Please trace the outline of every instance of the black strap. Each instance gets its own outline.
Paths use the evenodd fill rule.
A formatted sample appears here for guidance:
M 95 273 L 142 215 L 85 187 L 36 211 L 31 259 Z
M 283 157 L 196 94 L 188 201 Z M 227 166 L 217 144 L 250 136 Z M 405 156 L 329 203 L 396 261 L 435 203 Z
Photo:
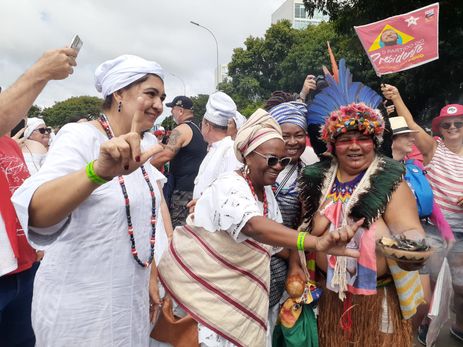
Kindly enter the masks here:
M 274 194 L 276 198 L 280 192 L 287 182 L 296 169 L 297 169 L 298 165 L 297 163 L 296 165 L 294 165 L 292 169 L 288 172 L 281 182 L 279 186 L 275 192 Z

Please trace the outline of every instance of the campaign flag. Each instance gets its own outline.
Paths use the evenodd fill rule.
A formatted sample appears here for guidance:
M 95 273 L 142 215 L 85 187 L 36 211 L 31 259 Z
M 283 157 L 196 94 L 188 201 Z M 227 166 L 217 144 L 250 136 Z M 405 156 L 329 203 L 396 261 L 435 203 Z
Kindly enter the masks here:
M 380 21 L 354 28 L 378 76 L 405 70 L 430 62 L 439 58 L 438 49 L 438 42 L 439 2 L 408 13 L 391 17 Z

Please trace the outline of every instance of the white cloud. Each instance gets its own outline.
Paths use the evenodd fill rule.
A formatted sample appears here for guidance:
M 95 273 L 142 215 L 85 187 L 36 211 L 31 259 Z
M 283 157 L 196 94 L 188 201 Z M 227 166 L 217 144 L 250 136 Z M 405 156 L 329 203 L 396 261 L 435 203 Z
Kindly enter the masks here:
M 51 106 L 54 102 L 81 95 L 98 95 L 93 86 L 93 74 L 96 67 L 102 62 L 122 54 L 134 54 L 157 61 L 172 75 L 167 74 L 165 84 L 168 101 L 186 90 L 186 95 L 209 94 L 214 90 L 214 77 L 216 61 L 216 50 L 213 38 L 207 31 L 190 24 L 190 20 L 200 23 L 214 32 L 219 44 L 219 64 L 229 63 L 234 48 L 242 46 L 248 36 L 262 36 L 270 25 L 271 14 L 284 0 L 198 0 L 194 1 L 182 0 L 136 0 L 132 1 L 112 0 L 73 0 L 1 0 L 0 8 L 0 86 L 7 87 L 46 50 L 67 46 L 76 32 L 85 41 L 78 58 L 78 66 L 71 77 L 63 81 L 51 81 L 35 102 L 43 106 Z

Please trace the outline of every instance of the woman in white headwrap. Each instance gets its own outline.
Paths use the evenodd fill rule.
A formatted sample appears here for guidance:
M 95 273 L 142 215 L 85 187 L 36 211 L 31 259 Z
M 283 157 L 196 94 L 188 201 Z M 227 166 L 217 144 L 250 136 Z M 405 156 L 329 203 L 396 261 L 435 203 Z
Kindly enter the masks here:
M 21 148 L 26 164 L 31 175 L 35 174 L 43 164 L 45 160 L 48 148 L 48 144 L 50 140 L 51 128 L 47 127 L 44 121 L 39 118 L 26 118 L 26 124 L 24 132 L 24 141 L 21 142 Z
M 171 233 L 170 219 L 162 194 L 161 186 L 165 179 L 152 165 L 143 165 L 150 157 L 162 149 L 151 134 L 146 133 L 163 110 L 164 91 L 163 70 L 157 63 L 134 56 L 125 55 L 104 63 L 96 69 L 96 87 L 104 97 L 103 113 L 99 120 L 83 123 L 69 123 L 60 130 L 40 172 L 26 181 L 16 192 L 13 199 L 18 216 L 31 244 L 47 252 L 36 276 L 32 309 L 32 320 L 38 346 L 149 346 L 150 308 L 158 307 L 160 302 L 157 290 L 155 265 L 167 243 L 167 234 Z
M 193 218 L 189 218 L 185 226 L 176 228 L 169 249 L 165 253 L 158 268 L 160 278 L 166 290 L 186 312 L 190 314 L 199 324 L 199 343 L 203 346 L 264 346 L 269 342 L 268 315 L 268 301 L 271 254 L 283 247 L 305 249 L 325 249 L 335 254 L 357 255 L 356 251 L 347 250 L 344 246 L 354 233 L 356 225 L 337 230 L 335 234 L 324 234 L 328 237 L 318 238 L 287 228 L 281 224 L 282 218 L 271 188 L 279 173 L 289 162 L 289 158 L 285 157 L 285 148 L 280 127 L 264 110 L 257 110 L 239 130 L 234 145 L 236 157 L 246 165 L 242 170 L 222 174 L 203 194 L 197 202 Z

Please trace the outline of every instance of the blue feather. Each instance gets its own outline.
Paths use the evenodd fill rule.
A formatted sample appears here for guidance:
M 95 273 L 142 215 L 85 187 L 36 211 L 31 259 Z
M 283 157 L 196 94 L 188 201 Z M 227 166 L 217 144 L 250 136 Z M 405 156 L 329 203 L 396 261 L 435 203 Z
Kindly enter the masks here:
M 316 95 L 312 103 L 308 106 L 307 120 L 308 124 L 324 124 L 326 119 L 330 113 L 338 109 L 343 106 L 353 103 L 364 103 L 370 107 L 375 108 L 381 103 L 382 99 L 375 91 L 359 82 L 353 82 L 351 73 L 349 69 L 346 65 L 345 59 L 341 59 L 339 63 L 339 82 L 338 84 L 329 73 L 324 77 L 329 86 Z

